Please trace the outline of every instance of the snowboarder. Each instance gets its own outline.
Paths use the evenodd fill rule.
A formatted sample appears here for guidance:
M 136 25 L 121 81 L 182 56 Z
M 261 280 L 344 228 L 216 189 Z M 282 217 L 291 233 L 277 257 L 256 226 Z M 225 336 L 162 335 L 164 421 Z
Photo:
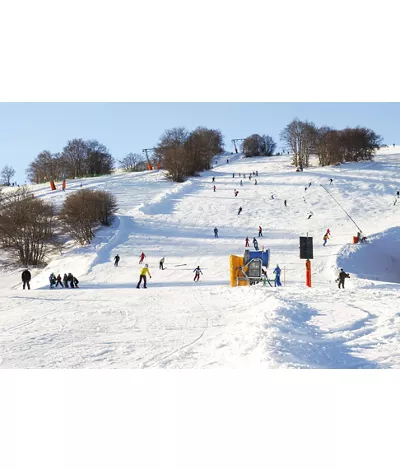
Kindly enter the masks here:
M 239 207 L 238 214 L 239 216 L 242 211 L 242 207 Z
M 159 264 L 159 269 L 164 270 L 164 263 L 165 259 L 164 257 L 160 259 Z
M 323 246 L 326 246 L 327 241 L 329 237 L 327 232 L 326 234 L 325 232 L 325 235 L 323 237 Z
M 114 266 L 118 267 L 118 265 L 120 258 L 118 254 L 114 257 L 115 263 L 114 261 Z
M 333 179 L 331 178 L 329 180 L 331 186 L 333 183 Z
M 60 274 L 58 274 L 57 279 L 56 277 L 57 282 L 55 288 L 56 286 L 56 289 L 59 284 L 63 289 L 64 287 L 64 286 L 62 282 L 62 279 Z
M 218 230 L 216 226 L 214 229 L 215 238 L 218 238 Z
M 56 283 L 56 277 L 54 273 L 51 273 L 49 277 L 50 287 L 52 289 Z
M 68 277 L 66 273 L 64 273 L 63 280 L 65 288 L 68 288 L 69 287 L 68 282 Z
M 73 280 L 72 282 L 75 288 L 80 288 L 78 287 L 79 281 L 76 277 L 75 277 L 73 275 Z
M 249 239 L 250 238 L 246 237 L 245 242 L 245 247 L 249 247 Z
M 308 214 L 307 220 L 308 220 L 313 216 L 313 212 L 311 211 L 310 211 L 306 214 Z
M 284 202 L 284 206 L 287 207 L 287 201 L 285 198 Z
M 30 290 L 30 286 L 31 274 L 29 270 L 27 269 L 22 272 L 21 277 L 23 284 L 23 289 L 25 289 L 25 284 L 28 288 L 28 290 Z
M 148 266 L 148 264 L 145 264 L 144 268 L 142 268 L 140 272 L 140 276 L 139 281 L 136 287 L 137 288 L 139 289 L 141 284 L 142 280 L 144 281 L 144 288 L 147 288 L 147 280 L 146 275 L 148 274 L 151 279 L 151 275 Z
M 254 236 L 253 241 L 253 245 L 255 250 L 258 251 L 258 242 L 256 238 Z
M 213 191 L 216 192 L 216 186 L 214 184 L 213 189 Z
M 345 278 L 350 278 L 350 276 L 347 272 L 346 274 L 342 268 L 341 267 L 338 278 L 337 280 L 336 278 L 336 282 L 338 282 L 338 286 L 340 289 L 342 285 L 343 289 L 344 289 L 344 286 Z
M 262 228 L 263 227 L 259 226 L 258 231 L 258 237 L 263 236 L 262 232 Z
M 202 274 L 203 276 L 203 274 L 199 266 L 198 267 L 194 269 L 195 274 L 194 281 L 197 282 L 198 282 L 200 278 L 200 274 Z
M 275 275 L 275 287 L 280 286 L 282 286 L 280 279 L 281 269 L 278 264 L 276 267 L 273 272 Z
M 142 252 L 139 259 L 139 264 L 142 264 L 144 259 L 146 256 L 143 252 Z
M 257 185 L 257 179 L 255 179 L 255 185 Z

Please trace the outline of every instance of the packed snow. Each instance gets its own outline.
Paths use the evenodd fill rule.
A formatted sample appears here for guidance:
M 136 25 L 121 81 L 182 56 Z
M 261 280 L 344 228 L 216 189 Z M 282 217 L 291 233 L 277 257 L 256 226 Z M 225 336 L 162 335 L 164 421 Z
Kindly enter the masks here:
M 246 158 L 242 155 L 222 155 L 215 158 L 213 168 L 180 184 L 169 181 L 164 170 L 135 173 L 117 172 L 111 176 L 68 181 L 66 191 L 51 191 L 49 185 L 34 185 L 30 187 L 35 196 L 61 203 L 67 195 L 83 187 L 104 189 L 116 195 L 119 207 L 113 226 L 99 230 L 90 246 L 80 247 L 72 241 L 42 269 L 32 268 L 31 290 L 22 290 L 21 273 L 3 253 L 0 280 L 0 368 L 400 368 L 400 201 L 396 204 L 396 191 L 400 189 L 400 147 L 382 148 L 372 161 L 325 167 L 312 166 L 302 172 L 295 172 L 289 156 Z M 270 278 L 277 263 L 282 269 L 282 287 L 262 286 L 230 287 L 229 255 L 243 256 L 246 236 L 257 237 L 259 224 L 263 229 L 263 237 L 258 238 L 260 248 L 269 249 L 271 257 L 268 273 Z M 299 236 L 313 236 L 312 288 L 305 285 L 305 261 L 299 258 Z M 71 272 L 80 280 L 79 289 L 49 289 L 48 277 L 52 271 L 57 275 Z M 140 271 L 139 254 L 145 252 L 151 275 L 147 289 L 136 289 Z M 343 291 L 335 282 L 340 267 L 350 274 Z M 358 230 L 346 211 L 367 237 L 368 244 L 352 244 Z M 193 271 L 199 265 L 203 273 L 198 284 L 193 281 Z M 324 247 L 322 238 L 328 227 L 333 235 Z M 113 260 L 118 253 L 121 258 L 118 267 L 114 267 Z M 165 270 L 159 269 L 159 259 L 165 257 Z M 214 226 L 219 229 L 219 238 L 214 237 Z M 248 176 L 258 170 L 258 176 Z

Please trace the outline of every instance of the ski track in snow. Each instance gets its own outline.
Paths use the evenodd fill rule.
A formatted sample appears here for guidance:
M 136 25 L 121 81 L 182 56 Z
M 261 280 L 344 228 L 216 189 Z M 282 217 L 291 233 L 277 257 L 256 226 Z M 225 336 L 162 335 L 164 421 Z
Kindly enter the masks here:
M 72 242 L 42 270 L 32 269 L 31 291 L 22 291 L 19 270 L 3 264 L 0 280 L 0 368 L 271 368 L 400 368 L 400 250 L 400 204 L 393 206 L 400 168 L 400 149 L 382 149 L 372 162 L 362 162 L 322 168 L 315 166 L 300 173 L 294 171 L 288 156 L 246 159 L 239 155 L 218 158 L 219 164 L 209 171 L 182 184 L 170 182 L 163 171 L 152 171 L 78 180 L 68 183 L 66 192 L 51 192 L 46 185 L 31 186 L 34 195 L 61 204 L 67 194 L 81 188 L 100 188 L 114 193 L 118 200 L 118 211 L 112 227 L 99 230 L 90 246 L 80 247 Z M 259 245 L 271 250 L 270 276 L 277 262 L 284 270 L 285 286 L 281 289 L 260 286 L 231 288 L 229 284 L 229 254 L 243 255 L 245 236 L 256 237 L 258 224 L 263 227 L 264 237 L 258 238 Z M 314 236 L 313 288 L 306 288 L 304 260 L 299 259 L 298 236 Z M 56 273 L 73 272 L 80 280 L 80 290 L 48 290 L 48 278 L 51 271 Z M 138 256 L 143 250 L 152 275 L 147 290 L 135 290 L 139 274 Z M 355 246 L 350 242 L 358 230 L 320 185 L 331 193 L 369 237 L 369 244 Z M 339 266 L 351 274 L 344 290 L 339 290 L 335 282 Z M 193 270 L 199 264 L 204 274 L 198 284 L 193 282 Z M 326 246 L 322 247 L 322 237 L 328 227 L 333 233 Z M 249 172 L 259 171 L 258 185 L 248 179 Z M 158 260 L 165 255 L 165 271 L 158 270 Z M 113 258 L 118 253 L 121 258 L 119 268 L 113 267 Z M 212 189 L 211 176 L 216 176 L 216 193 Z M 214 239 L 213 226 L 219 228 L 219 239 Z M 306 213 L 311 210 L 315 215 L 307 221 Z M 243 206 L 243 212 L 237 216 L 238 206 Z M 238 172 L 247 173 L 247 178 L 239 177 Z

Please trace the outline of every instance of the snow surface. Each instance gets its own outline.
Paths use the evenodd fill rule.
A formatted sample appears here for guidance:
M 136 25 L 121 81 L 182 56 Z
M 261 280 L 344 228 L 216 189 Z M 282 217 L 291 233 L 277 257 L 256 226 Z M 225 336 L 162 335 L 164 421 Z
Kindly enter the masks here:
M 42 270 L 32 269 L 31 291 L 21 289 L 21 270 L 9 265 L 3 254 L 0 281 L 0 368 L 395 368 L 400 367 L 400 202 L 394 206 L 395 193 L 400 187 L 400 147 L 380 149 L 373 162 L 352 163 L 324 168 L 314 166 L 302 172 L 295 172 L 288 157 L 248 158 L 238 155 L 217 158 L 213 169 L 182 184 L 170 182 L 162 170 L 136 173 L 116 173 L 112 176 L 68 181 L 66 192 L 52 192 L 47 184 L 30 186 L 36 197 L 51 198 L 58 204 L 70 193 L 83 187 L 104 189 L 116 195 L 119 203 L 118 215 L 112 227 L 101 229 L 90 246 L 80 247 L 72 242 Z M 284 287 L 229 287 L 229 258 L 230 254 L 243 255 L 245 236 L 256 237 L 261 224 L 264 237 L 259 239 L 259 246 L 271 249 L 271 263 L 268 270 L 270 277 L 277 262 L 283 270 Z M 312 262 L 312 288 L 305 287 L 305 261 L 299 259 L 299 236 L 314 236 L 314 258 Z M 48 278 L 50 273 L 72 272 L 80 281 L 80 289 L 48 289 Z M 139 274 L 138 257 L 143 250 L 151 272 L 147 290 L 135 288 Z M 357 228 L 321 185 L 330 192 L 368 236 L 369 244 L 352 245 Z M 351 274 L 344 290 L 339 290 L 335 282 L 340 267 Z M 203 273 L 199 283 L 193 283 L 193 270 L 199 264 Z M 333 236 L 323 248 L 321 239 L 328 227 Z M 248 179 L 249 172 L 258 170 L 257 185 Z M 158 260 L 165 256 L 165 271 L 158 270 Z M 121 258 L 119 268 L 113 267 L 113 258 L 118 253 Z M 240 188 L 238 172 L 248 174 Z M 217 225 L 220 237 L 215 240 L 213 230 Z M 216 177 L 216 193 L 212 189 L 212 176 Z M 308 220 L 306 214 L 311 210 L 315 216 Z M 240 204 L 244 211 L 237 215 Z

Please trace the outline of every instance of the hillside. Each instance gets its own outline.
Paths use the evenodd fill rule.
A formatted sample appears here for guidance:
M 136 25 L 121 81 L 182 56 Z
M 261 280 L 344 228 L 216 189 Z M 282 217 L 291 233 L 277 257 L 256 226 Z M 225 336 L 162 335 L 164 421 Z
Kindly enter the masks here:
M 100 230 L 90 247 L 77 247 L 72 243 L 42 271 L 32 269 L 31 291 L 23 291 L 20 284 L 20 271 L 3 265 L 0 283 L 0 368 L 210 368 L 214 367 L 253 368 L 400 368 L 399 340 L 400 318 L 399 296 L 400 280 L 400 203 L 393 205 L 395 192 L 399 189 L 400 147 L 381 149 L 372 162 L 346 164 L 335 167 L 312 167 L 301 172 L 295 172 L 288 157 L 248 158 L 238 155 L 218 158 L 213 169 L 182 184 L 169 182 L 162 171 L 147 171 L 67 182 L 67 192 L 51 192 L 48 185 L 31 186 L 34 195 L 61 203 L 67 194 L 82 187 L 106 189 L 117 196 L 119 208 L 114 227 Z M 271 250 L 270 274 L 277 263 L 284 269 L 284 288 L 256 286 L 231 288 L 229 284 L 229 255 L 243 255 L 245 236 L 256 237 L 259 224 L 265 237 L 259 239 L 260 245 Z M 314 259 L 312 263 L 312 289 L 306 287 L 304 260 L 299 260 L 299 236 L 314 236 Z M 48 289 L 48 276 L 71 271 L 80 281 L 80 289 Z M 143 250 L 152 275 L 146 290 L 135 288 L 139 275 L 138 257 Z M 323 187 L 325 187 L 368 237 L 369 244 L 353 245 L 352 240 L 358 229 Z M 335 281 L 339 267 L 350 273 L 344 292 L 338 289 Z M 199 264 L 204 274 L 198 284 L 193 283 L 193 270 Z M 328 227 L 333 236 L 324 248 L 322 238 Z M 114 269 L 113 258 L 117 253 L 121 256 L 120 266 Z M 158 270 L 158 260 L 164 256 L 166 271 Z M 249 172 L 258 171 L 259 176 L 248 179 Z M 220 237 L 215 240 L 213 230 L 217 225 Z M 247 177 L 240 186 L 239 172 Z M 307 213 L 311 210 L 314 216 L 307 220 Z

